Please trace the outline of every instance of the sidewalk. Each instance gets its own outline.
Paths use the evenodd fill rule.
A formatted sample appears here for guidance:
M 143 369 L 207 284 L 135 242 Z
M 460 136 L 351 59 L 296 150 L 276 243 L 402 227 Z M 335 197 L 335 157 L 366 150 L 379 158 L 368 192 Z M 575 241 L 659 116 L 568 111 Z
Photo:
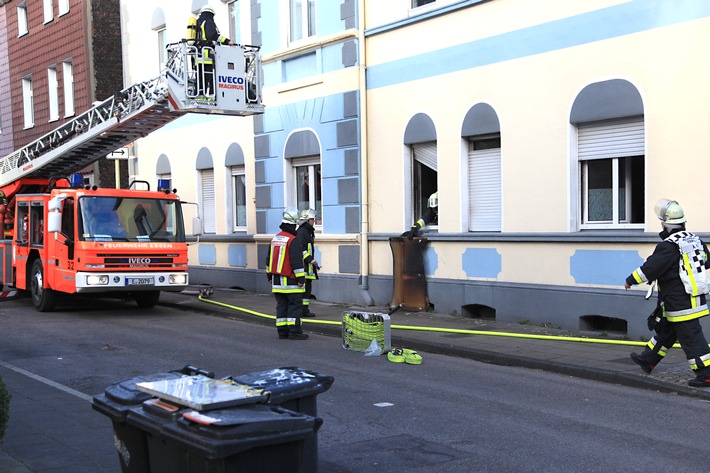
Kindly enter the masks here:
M 538 369 L 567 375 L 710 400 L 710 390 L 687 387 L 687 381 L 693 376 L 681 349 L 673 349 L 651 375 L 646 375 L 629 357 L 630 352 L 643 350 L 632 342 L 609 338 L 593 333 L 578 333 L 531 325 L 513 324 L 441 314 L 399 311 L 391 315 L 392 346 L 400 346 L 417 350 L 425 360 L 428 352 L 468 358 L 489 363 Z M 95 465 L 114 465 L 116 472 L 119 467 L 111 433 L 106 427 L 106 419 L 88 408 L 92 397 L 40 379 L 0 361 L 0 373 L 12 395 L 12 421 L 4 441 L 0 446 L 0 473 L 50 472 L 93 473 L 103 471 Z M 273 316 L 276 302 L 271 295 L 260 295 L 237 290 L 219 289 L 201 301 L 195 288 L 181 293 L 162 293 L 160 305 L 238 319 L 273 326 Z M 318 317 L 304 319 L 304 331 L 332 336 L 340 346 L 342 337 L 341 322 L 345 311 L 383 312 L 383 307 L 357 307 L 313 301 L 310 308 Z M 609 343 L 589 343 L 580 340 L 595 338 Z M 87 437 L 87 429 L 95 434 Z
M 631 352 L 641 352 L 645 343 L 609 337 L 599 333 L 570 331 L 532 325 L 506 323 L 434 313 L 399 310 L 390 316 L 392 328 L 391 335 L 393 347 L 399 346 L 417 350 L 425 357 L 425 353 L 436 353 L 467 358 L 489 363 L 530 368 L 600 381 L 701 398 L 710 400 L 710 389 L 690 388 L 686 382 L 693 377 L 682 349 L 672 349 L 650 376 L 646 374 L 628 357 Z M 180 293 L 164 293 L 161 297 L 161 304 L 203 312 L 222 315 L 273 326 L 273 319 L 261 317 L 248 312 L 273 316 L 275 312 L 275 301 L 271 295 L 261 295 L 232 289 L 215 289 L 213 294 L 200 300 L 197 289 Z M 303 319 L 304 332 L 318 333 L 342 338 L 341 322 L 345 311 L 384 312 L 384 307 L 358 307 L 312 301 L 311 309 L 318 317 Z M 596 339 L 610 343 L 591 343 L 579 341 L 564 341 L 570 339 Z M 471 334 L 466 331 L 484 332 L 480 334 Z M 550 336 L 551 340 L 537 338 Z

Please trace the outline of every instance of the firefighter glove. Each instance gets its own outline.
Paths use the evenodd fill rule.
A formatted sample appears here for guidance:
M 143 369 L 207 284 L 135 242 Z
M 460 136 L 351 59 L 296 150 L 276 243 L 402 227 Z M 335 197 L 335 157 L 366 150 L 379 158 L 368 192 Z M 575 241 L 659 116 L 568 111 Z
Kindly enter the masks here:
M 663 319 L 663 310 L 661 306 L 657 306 L 652 313 L 648 316 L 647 320 L 647 324 L 649 331 L 657 331 Z

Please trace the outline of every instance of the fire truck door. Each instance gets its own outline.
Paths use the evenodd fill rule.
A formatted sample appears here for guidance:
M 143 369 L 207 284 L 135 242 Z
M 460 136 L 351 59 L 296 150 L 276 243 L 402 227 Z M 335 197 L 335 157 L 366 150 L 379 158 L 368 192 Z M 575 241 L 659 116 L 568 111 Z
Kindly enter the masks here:
M 25 200 L 17 202 L 15 223 L 14 242 L 13 263 L 16 272 L 15 277 L 15 285 L 20 289 L 28 289 L 27 285 L 28 261 L 30 249 L 30 202 Z

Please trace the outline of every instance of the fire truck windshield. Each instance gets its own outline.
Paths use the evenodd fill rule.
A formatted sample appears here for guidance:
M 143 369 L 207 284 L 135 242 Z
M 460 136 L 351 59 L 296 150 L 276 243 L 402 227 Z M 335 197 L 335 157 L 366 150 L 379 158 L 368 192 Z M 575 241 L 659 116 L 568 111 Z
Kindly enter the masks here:
M 79 240 L 86 241 L 129 241 L 148 242 L 152 241 L 167 242 L 185 242 L 185 236 L 180 203 L 176 200 L 143 198 L 91 196 L 83 196 L 79 198 L 78 211 L 78 218 Z

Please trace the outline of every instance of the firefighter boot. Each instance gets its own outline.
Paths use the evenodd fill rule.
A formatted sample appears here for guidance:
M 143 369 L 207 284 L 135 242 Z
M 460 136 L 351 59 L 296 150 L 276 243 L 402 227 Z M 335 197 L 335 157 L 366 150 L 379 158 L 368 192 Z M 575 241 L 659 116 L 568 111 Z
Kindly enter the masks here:
M 630 354 L 631 359 L 637 364 L 638 364 L 645 373 L 650 374 L 655 367 L 655 365 L 648 362 L 640 355 L 634 352 Z
M 688 385 L 691 387 L 708 388 L 710 388 L 710 379 L 704 378 L 695 378 L 688 381 Z

